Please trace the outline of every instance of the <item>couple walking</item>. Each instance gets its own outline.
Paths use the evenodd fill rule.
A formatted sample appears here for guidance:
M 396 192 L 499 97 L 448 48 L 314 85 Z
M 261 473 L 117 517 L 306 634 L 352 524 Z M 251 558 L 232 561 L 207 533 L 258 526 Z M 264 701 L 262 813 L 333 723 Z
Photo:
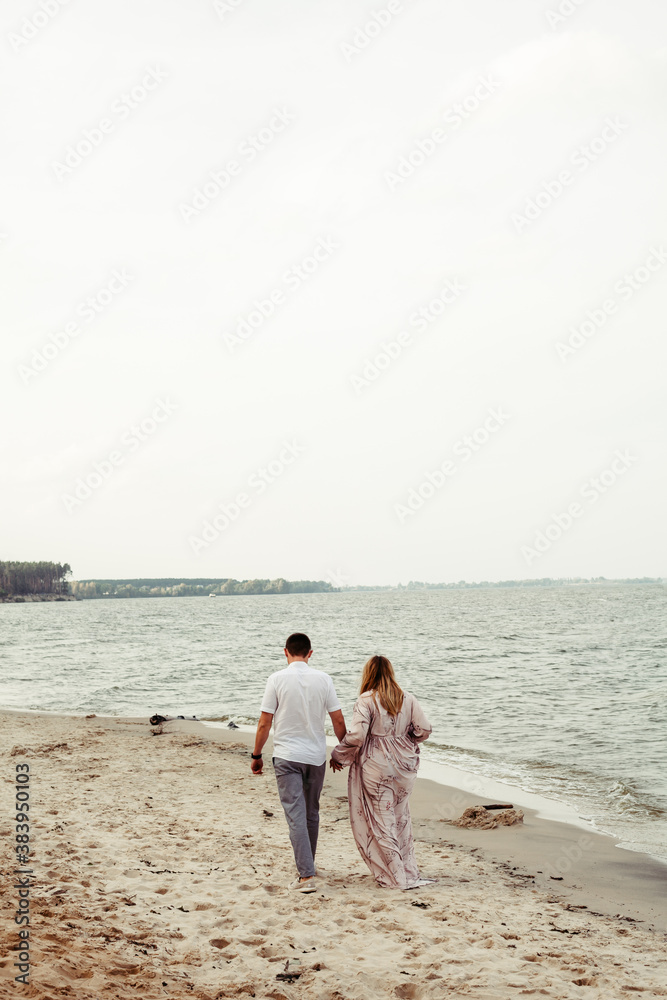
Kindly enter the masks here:
M 419 762 L 419 744 L 428 738 L 432 730 L 417 700 L 398 686 L 390 661 L 384 656 L 372 656 L 365 665 L 350 728 L 347 729 L 331 676 L 308 665 L 312 652 L 309 637 L 296 632 L 287 639 L 285 651 L 288 666 L 269 677 L 262 703 L 251 766 L 253 774 L 263 773 L 262 751 L 273 725 L 273 761 L 281 803 L 284 810 L 299 876 L 289 887 L 305 893 L 317 890 L 315 858 L 319 824 L 319 801 L 326 770 L 325 718 L 329 714 L 339 743 L 331 753 L 330 766 L 336 772 L 349 765 L 348 795 L 352 830 L 358 850 L 380 886 L 407 890 L 422 884 L 416 862 L 408 799 L 416 779 Z

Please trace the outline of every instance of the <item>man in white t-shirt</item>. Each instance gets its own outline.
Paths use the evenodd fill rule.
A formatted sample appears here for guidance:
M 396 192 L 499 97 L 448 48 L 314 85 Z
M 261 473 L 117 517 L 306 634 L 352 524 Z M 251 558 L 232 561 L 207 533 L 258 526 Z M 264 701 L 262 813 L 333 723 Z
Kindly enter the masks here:
M 273 723 L 273 761 L 281 803 L 285 813 L 299 877 L 289 887 L 302 892 L 316 891 L 314 858 L 317 844 L 319 824 L 319 801 L 326 769 L 325 719 L 328 712 L 339 742 L 346 735 L 346 727 L 331 676 L 308 665 L 312 652 L 309 636 L 294 632 L 287 640 L 285 650 L 288 665 L 268 678 L 262 703 L 251 766 L 254 775 L 263 772 L 262 751 Z

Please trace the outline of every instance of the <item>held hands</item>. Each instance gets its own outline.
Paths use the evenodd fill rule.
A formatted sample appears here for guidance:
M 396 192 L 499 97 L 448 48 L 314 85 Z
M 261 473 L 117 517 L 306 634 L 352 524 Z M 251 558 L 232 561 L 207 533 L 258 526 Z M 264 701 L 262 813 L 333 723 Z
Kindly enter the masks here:
M 329 765 L 334 772 L 341 771 L 343 770 L 343 766 L 337 762 L 331 757 L 329 761 Z

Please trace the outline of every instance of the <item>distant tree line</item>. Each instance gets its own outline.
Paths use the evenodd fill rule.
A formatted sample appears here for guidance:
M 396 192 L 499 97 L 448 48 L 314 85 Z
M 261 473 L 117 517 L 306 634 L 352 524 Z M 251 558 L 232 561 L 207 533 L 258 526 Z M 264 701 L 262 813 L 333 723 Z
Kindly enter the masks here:
M 601 576 L 594 578 L 582 578 L 578 577 L 566 578 L 548 578 L 496 581 L 466 582 L 432 584 L 412 581 L 403 587 L 399 583 L 399 589 L 417 590 L 426 589 L 458 589 L 488 587 L 500 588 L 525 587 L 543 587 L 594 584 L 637 584 L 650 583 L 654 584 L 663 582 L 661 578 L 608 579 Z
M 72 595 L 80 599 L 204 596 L 210 594 L 217 596 L 302 593 L 324 593 L 360 591 L 461 589 L 491 587 L 546 587 L 580 585 L 645 584 L 662 584 L 664 579 L 647 577 L 622 579 L 590 578 L 549 578 L 497 581 L 434 583 L 411 581 L 406 585 L 335 587 L 327 581 L 289 581 L 282 578 L 239 581 L 231 578 L 197 578 L 193 579 L 171 578 L 110 579 L 67 581 L 72 572 L 69 565 L 50 562 L 0 562 L 0 599 L 26 595 Z
M 322 581 L 301 581 L 291 582 L 281 578 L 273 580 L 259 579 L 240 581 L 228 578 L 203 579 L 180 579 L 176 578 L 150 579 L 139 578 L 124 580 L 92 580 L 72 581 L 70 590 L 76 597 L 84 599 L 205 596 L 212 593 L 218 596 L 324 592 L 332 592 L 334 589 L 330 583 Z
M 547 587 L 580 585 L 661 584 L 665 582 L 662 578 L 643 577 L 639 578 L 607 579 L 603 576 L 594 578 L 548 578 L 513 580 L 469 582 L 462 580 L 457 582 L 441 583 L 429 583 L 417 581 L 411 581 L 406 585 L 401 584 L 381 586 L 347 586 L 340 589 L 345 591 L 406 590 L 467 589 L 484 588 L 514 588 Z
M 64 595 L 69 593 L 69 585 L 66 578 L 72 573 L 69 564 L 58 564 L 51 562 L 36 562 L 0 561 L 0 598 L 17 595 L 38 595 L 53 594 Z

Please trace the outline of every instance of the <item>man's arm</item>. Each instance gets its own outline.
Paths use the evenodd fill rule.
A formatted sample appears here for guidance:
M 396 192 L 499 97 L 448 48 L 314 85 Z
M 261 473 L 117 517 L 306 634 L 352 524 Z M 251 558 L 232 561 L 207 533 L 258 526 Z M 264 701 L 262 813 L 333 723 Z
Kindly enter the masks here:
M 342 710 L 340 709 L 330 713 L 329 712 L 336 737 L 340 743 L 346 735 L 346 726 Z
M 257 728 L 254 748 L 253 752 L 255 756 L 260 755 L 268 738 L 272 724 L 273 718 L 273 714 L 262 711 L 260 717 Z M 263 770 L 263 760 L 261 759 L 251 761 L 251 771 L 256 774 L 261 774 Z

